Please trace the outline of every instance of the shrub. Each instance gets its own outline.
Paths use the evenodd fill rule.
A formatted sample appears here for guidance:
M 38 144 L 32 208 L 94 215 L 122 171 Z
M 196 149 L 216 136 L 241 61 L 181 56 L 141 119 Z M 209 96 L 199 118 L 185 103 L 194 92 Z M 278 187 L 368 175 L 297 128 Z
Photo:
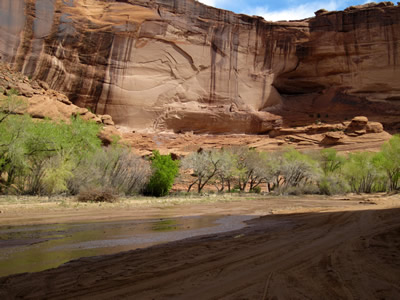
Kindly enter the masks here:
M 261 192 L 261 187 L 259 186 L 255 186 L 257 187 L 253 187 L 250 191 L 250 192 L 260 194 Z
M 151 159 L 152 163 L 151 166 L 153 173 L 145 189 L 145 195 L 160 197 L 167 195 L 171 189 L 173 185 L 175 179 L 179 173 L 179 169 L 178 162 L 172 159 L 171 155 L 161 155 L 158 151 L 154 151 Z
M 118 198 L 117 197 L 114 193 L 113 190 L 108 187 L 93 187 L 89 188 L 86 188 L 81 190 L 79 193 L 77 198 L 79 202 L 107 202 L 111 203 L 116 202 Z
M 73 176 L 72 169 L 76 166 L 70 161 L 65 161 L 62 157 L 58 156 L 48 160 L 45 166 L 45 173 L 42 181 L 43 185 L 43 190 L 46 195 L 58 194 L 68 191 L 67 183 L 69 179 Z
M 349 191 L 349 187 L 345 180 L 341 177 L 337 175 L 329 174 L 331 175 L 326 175 L 320 178 L 319 182 L 318 183 L 319 192 L 322 194 L 326 195 L 330 195 L 343 194 Z
M 78 167 L 73 171 L 73 175 L 68 182 L 68 189 L 71 194 L 78 194 L 81 190 L 98 187 L 110 188 L 117 193 L 128 195 L 132 195 L 141 192 L 146 184 L 151 173 L 150 167 L 148 162 L 132 153 L 129 149 L 116 146 L 104 149 L 100 149 L 90 156 L 81 161 Z
M 308 195 L 315 194 L 319 194 L 319 190 L 317 186 L 313 184 L 303 184 L 305 185 L 291 186 L 282 186 L 277 189 L 277 193 L 281 195 L 296 195 L 298 196 L 308 194 Z

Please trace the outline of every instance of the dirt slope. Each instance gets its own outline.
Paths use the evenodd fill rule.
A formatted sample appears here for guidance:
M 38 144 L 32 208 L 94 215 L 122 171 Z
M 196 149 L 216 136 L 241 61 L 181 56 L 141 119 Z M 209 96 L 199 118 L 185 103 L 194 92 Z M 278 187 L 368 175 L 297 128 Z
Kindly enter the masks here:
M 400 208 L 384 206 L 359 205 L 355 210 L 347 209 L 321 213 L 304 213 L 273 215 L 251 221 L 251 226 L 243 230 L 220 235 L 195 238 L 152 248 L 123 253 L 114 256 L 83 259 L 52 270 L 39 273 L 18 275 L 0 279 L 0 295 L 2 299 L 13 299 L 19 297 L 26 299 L 84 299 L 283 299 L 400 299 Z

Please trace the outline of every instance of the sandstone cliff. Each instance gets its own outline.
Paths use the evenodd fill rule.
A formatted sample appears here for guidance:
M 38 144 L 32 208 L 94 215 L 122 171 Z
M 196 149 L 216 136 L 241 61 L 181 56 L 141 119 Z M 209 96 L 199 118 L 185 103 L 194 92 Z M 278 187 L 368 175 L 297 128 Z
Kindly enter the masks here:
M 363 114 L 373 121 L 381 121 L 388 129 L 396 129 L 400 124 L 400 85 L 399 74 L 400 7 L 387 3 L 350 8 L 341 12 L 319 11 L 315 18 L 294 22 L 268 22 L 259 17 L 251 17 L 209 7 L 192 0 L 18 0 L 5 0 L 0 2 L 0 55 L 4 61 L 25 74 L 47 82 L 51 88 L 66 93 L 75 104 L 89 108 L 100 114 L 110 114 L 118 125 L 137 130 L 172 130 L 176 132 L 192 131 L 196 133 L 264 133 L 280 127 L 312 124 L 318 119 L 328 122 L 342 121 Z

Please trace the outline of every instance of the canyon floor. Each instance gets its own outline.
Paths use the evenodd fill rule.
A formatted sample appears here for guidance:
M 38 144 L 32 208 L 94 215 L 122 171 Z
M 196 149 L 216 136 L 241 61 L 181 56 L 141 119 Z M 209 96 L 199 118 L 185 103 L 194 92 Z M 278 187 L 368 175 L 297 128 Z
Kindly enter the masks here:
M 1 206 L 0 224 L 36 224 L 62 222 L 93 221 L 142 218 L 151 218 L 162 213 L 167 216 L 211 215 L 217 214 L 254 216 L 246 228 L 224 233 L 200 236 L 142 249 L 106 256 L 83 258 L 43 272 L 14 275 L 0 279 L 0 298 L 5 299 L 23 298 L 28 299 L 209 299 L 400 299 L 400 196 L 380 195 L 348 195 L 341 197 L 294 197 L 236 196 L 229 198 L 181 198 L 162 200 L 140 199 L 136 201 L 104 205 L 90 204 L 79 207 L 67 200 L 44 203 L 31 203 L 27 201 L 7 202 Z

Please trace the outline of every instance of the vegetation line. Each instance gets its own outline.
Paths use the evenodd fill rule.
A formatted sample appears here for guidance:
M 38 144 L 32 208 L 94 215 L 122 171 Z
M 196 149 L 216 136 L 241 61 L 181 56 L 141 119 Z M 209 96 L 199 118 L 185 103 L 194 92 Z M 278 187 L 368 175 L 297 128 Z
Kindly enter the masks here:
M 56 122 L 48 119 L 36 120 L 27 115 L 18 114 L 19 110 L 25 105 L 16 95 L 0 96 L 0 170 L 0 194 L 9 194 L 53 195 L 57 194 L 78 195 L 81 201 L 113 201 L 120 195 L 135 195 L 140 194 L 159 197 L 168 195 L 177 177 L 181 186 L 185 185 L 188 193 L 195 185 L 199 194 L 206 188 L 219 192 L 264 192 L 282 194 L 342 194 L 348 192 L 362 193 L 391 192 L 399 190 L 400 166 L 400 136 L 395 136 L 384 144 L 378 153 L 362 152 L 340 155 L 333 149 L 326 149 L 319 151 L 300 152 L 290 147 L 278 152 L 269 153 L 246 147 L 236 147 L 208 150 L 201 149 L 179 160 L 155 151 L 151 157 L 146 159 L 136 156 L 129 147 L 120 145 L 116 142 L 104 148 L 98 136 L 101 126 L 95 123 L 82 120 L 79 116 L 71 118 L 70 122 Z

